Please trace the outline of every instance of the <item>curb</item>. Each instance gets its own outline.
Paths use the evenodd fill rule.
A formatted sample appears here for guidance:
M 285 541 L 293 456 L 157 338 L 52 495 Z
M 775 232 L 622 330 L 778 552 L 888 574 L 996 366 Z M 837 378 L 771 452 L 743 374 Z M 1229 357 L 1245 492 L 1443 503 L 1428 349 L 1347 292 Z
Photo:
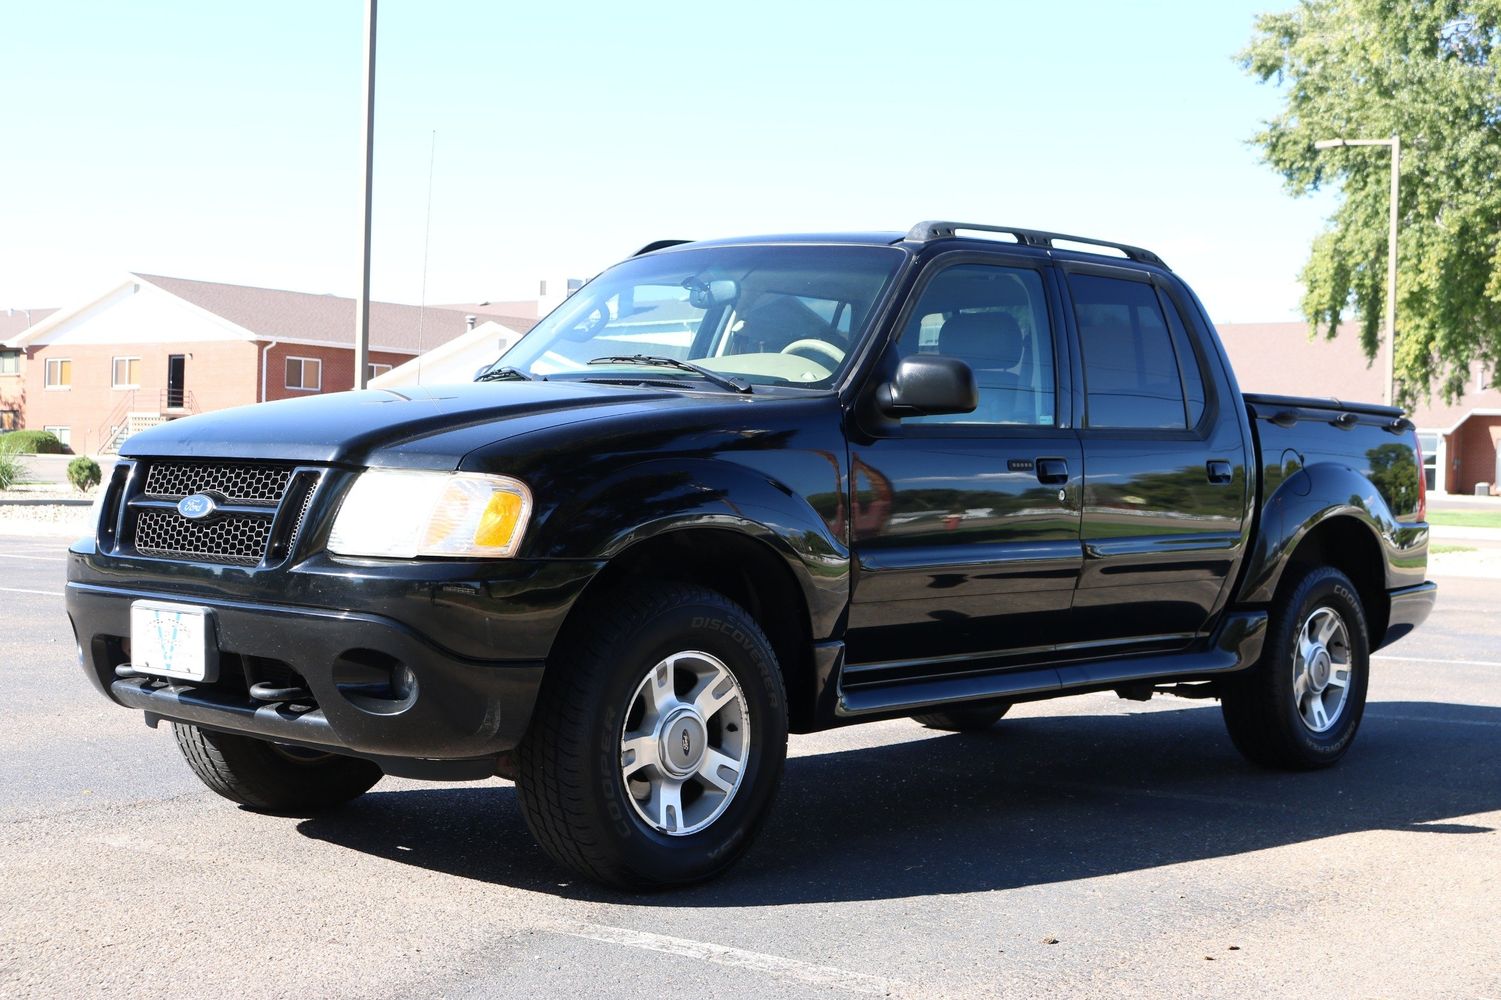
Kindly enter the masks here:
M 25 499 L 0 499 L 0 512 L 9 507 L 54 506 L 77 507 L 90 507 L 94 502 L 92 498 L 58 498 L 54 499 L 36 498 L 27 498 Z

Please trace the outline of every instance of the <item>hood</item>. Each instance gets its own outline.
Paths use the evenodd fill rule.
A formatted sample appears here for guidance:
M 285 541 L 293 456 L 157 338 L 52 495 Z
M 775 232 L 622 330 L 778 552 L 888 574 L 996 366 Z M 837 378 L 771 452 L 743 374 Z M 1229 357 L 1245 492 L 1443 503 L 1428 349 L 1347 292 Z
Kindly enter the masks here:
M 343 392 L 244 406 L 171 421 L 132 436 L 121 449 L 122 458 L 179 456 L 273 460 L 396 467 L 453 469 L 468 450 L 571 420 L 603 417 L 683 395 L 672 391 L 569 381 L 479 383 Z

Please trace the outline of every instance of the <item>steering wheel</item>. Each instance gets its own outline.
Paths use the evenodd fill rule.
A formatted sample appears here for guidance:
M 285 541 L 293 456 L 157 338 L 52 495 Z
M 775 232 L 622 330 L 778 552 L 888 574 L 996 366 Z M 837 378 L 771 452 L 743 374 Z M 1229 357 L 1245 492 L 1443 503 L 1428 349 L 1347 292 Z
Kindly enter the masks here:
M 841 364 L 847 355 L 837 347 L 823 340 L 812 338 L 798 339 L 782 348 L 780 353 L 787 354 L 796 354 L 802 351 L 824 356 L 822 360 L 832 360 L 835 366 Z M 812 360 L 821 362 L 820 358 L 810 358 Z

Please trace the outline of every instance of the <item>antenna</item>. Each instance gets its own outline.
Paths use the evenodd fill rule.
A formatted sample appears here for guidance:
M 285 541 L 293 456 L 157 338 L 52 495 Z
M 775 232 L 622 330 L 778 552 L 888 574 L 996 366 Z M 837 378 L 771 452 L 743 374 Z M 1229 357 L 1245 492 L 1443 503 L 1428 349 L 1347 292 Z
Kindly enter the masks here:
M 434 128 L 431 135 L 430 160 L 424 243 L 424 249 L 419 316 L 417 368 L 416 376 L 418 385 L 421 384 L 422 357 L 424 352 L 423 327 L 425 307 L 430 239 L 432 198 L 436 143 L 436 132 Z

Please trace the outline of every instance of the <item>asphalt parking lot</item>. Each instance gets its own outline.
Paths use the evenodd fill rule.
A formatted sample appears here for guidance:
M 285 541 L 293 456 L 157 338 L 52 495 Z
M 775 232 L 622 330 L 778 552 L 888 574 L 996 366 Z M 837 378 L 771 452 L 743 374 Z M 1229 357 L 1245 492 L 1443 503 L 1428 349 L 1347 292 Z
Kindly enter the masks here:
M 1439 608 L 1424 630 L 1379 655 L 1358 746 L 1339 768 L 1306 776 L 1260 772 L 1230 747 L 1214 703 L 1161 698 L 1142 705 L 1101 694 L 1018 708 L 987 735 L 941 735 L 898 721 L 794 739 L 780 801 L 758 846 L 723 880 L 690 890 L 636 898 L 600 891 L 555 868 L 528 839 L 510 783 L 443 785 L 388 779 L 347 809 L 310 819 L 254 815 L 212 795 L 182 765 L 170 735 L 99 698 L 78 670 L 62 604 L 61 541 L 0 535 L 0 655 L 5 725 L 0 730 L 0 996 L 596 997 L 1097 996 L 1501 997 L 1501 618 L 1496 579 L 1442 576 Z

